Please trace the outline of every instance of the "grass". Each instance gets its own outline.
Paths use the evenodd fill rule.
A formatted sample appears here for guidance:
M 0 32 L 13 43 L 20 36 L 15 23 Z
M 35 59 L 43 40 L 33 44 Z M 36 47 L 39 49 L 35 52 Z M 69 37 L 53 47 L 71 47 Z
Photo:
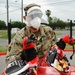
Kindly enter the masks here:
M 7 39 L 8 37 L 7 30 L 0 30 L 0 38 L 3 39 Z M 0 46 L 0 52 L 6 52 L 8 48 L 7 46 Z M 14 38 L 12 37 L 16 34 L 11 34 L 11 38 Z
M 6 46 L 0 46 L 0 52 L 7 52 L 8 47 Z M 72 46 L 70 46 L 67 44 L 65 49 L 72 49 Z
M 0 52 L 7 52 L 7 46 L 0 46 Z
M 2 38 L 6 39 L 7 37 L 7 30 L 0 30 L 0 38 Z
M 0 30 L 0 38 L 5 39 L 9 38 L 8 37 L 7 30 Z M 16 34 L 11 34 L 11 39 L 12 37 Z
M 65 49 L 73 49 L 73 47 L 67 44 L 66 45 Z
M 7 39 L 8 38 L 7 31 L 8 30 L 0 30 L 0 38 L 5 39 Z M 7 50 L 7 46 L 0 46 L 0 52 L 6 52 Z M 67 44 L 65 49 L 72 49 L 72 46 L 70 46 Z M 62 33 L 58 32 L 60 33 L 56 33 L 56 35 L 60 35 Z M 12 34 L 11 37 L 12 38 L 15 34 Z

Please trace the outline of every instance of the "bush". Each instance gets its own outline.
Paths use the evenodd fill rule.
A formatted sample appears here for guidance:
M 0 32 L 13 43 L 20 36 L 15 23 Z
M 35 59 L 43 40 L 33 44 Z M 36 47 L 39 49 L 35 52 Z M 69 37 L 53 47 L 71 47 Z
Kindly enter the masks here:
M 12 29 L 13 28 L 15 28 L 16 27 L 21 29 L 22 28 L 26 26 L 26 24 L 21 22 L 15 21 L 11 22 Z
M 6 26 L 5 22 L 0 20 L 0 30 L 5 29 L 6 29 Z

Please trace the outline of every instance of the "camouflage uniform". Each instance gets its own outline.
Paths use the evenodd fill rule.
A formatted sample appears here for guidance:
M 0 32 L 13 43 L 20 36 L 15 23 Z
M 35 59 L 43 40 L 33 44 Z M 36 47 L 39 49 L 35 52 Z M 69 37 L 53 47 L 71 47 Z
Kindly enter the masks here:
M 55 33 L 50 27 L 43 25 L 41 25 L 38 33 L 35 33 L 36 39 L 34 42 L 36 45 L 36 47 L 35 47 L 38 53 L 39 57 L 43 57 L 44 53 L 44 51 L 49 49 L 51 46 L 55 44 L 57 40 L 56 37 Z M 23 50 L 22 47 L 22 41 L 25 36 L 29 37 L 33 34 L 35 34 L 30 30 L 31 29 L 27 26 L 23 28 L 19 31 L 17 33 L 12 40 L 10 51 L 8 49 L 7 53 L 6 60 L 7 65 L 10 61 L 11 62 L 16 59 L 20 59 L 20 55 Z M 41 7 L 39 5 L 35 4 L 30 4 L 24 8 L 24 11 L 27 12 L 29 8 L 30 8 L 34 6 L 36 6 Z
M 35 32 L 36 38 L 36 40 L 34 41 L 36 45 L 36 49 L 38 53 L 39 57 L 43 57 L 44 53 L 44 51 L 49 49 L 51 46 L 55 44 L 57 40 L 56 37 L 55 33 L 50 27 L 43 25 L 42 26 L 41 24 L 39 33 L 36 34 Z M 12 42 L 11 46 L 10 51 L 7 51 L 6 62 L 7 64 L 12 61 L 16 59 L 20 59 L 20 53 L 21 53 L 23 49 L 22 48 L 22 41 L 25 36 L 29 36 L 28 37 L 33 34 L 35 34 L 29 30 L 28 26 L 27 26 L 23 28 L 19 31 L 17 33 L 12 40 Z

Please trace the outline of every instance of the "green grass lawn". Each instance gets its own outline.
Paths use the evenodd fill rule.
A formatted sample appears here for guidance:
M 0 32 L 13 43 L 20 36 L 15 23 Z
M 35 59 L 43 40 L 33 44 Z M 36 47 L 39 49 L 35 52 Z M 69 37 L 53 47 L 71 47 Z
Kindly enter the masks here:
M 0 52 L 6 52 L 8 48 L 7 46 L 0 46 Z
M 0 38 L 2 38 L 6 39 L 7 37 L 7 30 L 0 30 Z
M 8 38 L 7 31 L 8 30 L 0 30 L 0 38 L 5 39 L 7 39 Z M 7 50 L 7 46 L 0 46 L 0 52 L 6 52 Z M 65 49 L 72 49 L 72 46 L 70 46 L 67 44 Z M 62 33 L 58 32 L 60 33 L 56 33 L 56 35 L 60 35 Z M 12 34 L 14 35 L 11 35 L 12 38 L 15 34 Z
M 7 30 L 0 30 L 0 38 L 5 39 L 9 38 L 8 37 L 8 33 Z M 11 39 L 14 35 L 16 34 L 11 34 Z
M 0 52 L 6 52 L 8 48 L 7 46 L 0 46 Z M 72 49 L 72 46 L 70 46 L 67 44 L 65 49 Z
M 73 49 L 73 47 L 67 44 L 66 45 L 65 49 Z

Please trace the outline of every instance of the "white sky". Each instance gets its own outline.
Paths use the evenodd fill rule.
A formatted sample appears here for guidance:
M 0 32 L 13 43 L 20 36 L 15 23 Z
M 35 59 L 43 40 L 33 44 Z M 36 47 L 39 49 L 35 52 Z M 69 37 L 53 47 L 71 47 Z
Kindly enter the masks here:
M 42 12 L 43 10 L 44 14 L 47 9 L 51 10 L 51 17 L 55 17 L 59 18 L 64 21 L 67 21 L 67 19 L 75 20 L 75 7 L 74 9 L 75 5 L 75 0 L 23 0 L 23 4 L 24 8 L 27 4 L 29 4 L 33 2 L 34 3 L 40 4 L 42 8 Z M 11 18 L 11 21 L 21 21 L 21 0 L 9 0 L 7 1 L 9 1 L 9 21 Z M 0 20 L 2 20 L 6 22 L 7 22 L 7 12 L 6 5 L 7 3 L 6 2 L 7 0 L 2 0 L 0 0 Z M 23 14 L 24 16 L 24 13 Z

